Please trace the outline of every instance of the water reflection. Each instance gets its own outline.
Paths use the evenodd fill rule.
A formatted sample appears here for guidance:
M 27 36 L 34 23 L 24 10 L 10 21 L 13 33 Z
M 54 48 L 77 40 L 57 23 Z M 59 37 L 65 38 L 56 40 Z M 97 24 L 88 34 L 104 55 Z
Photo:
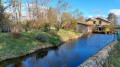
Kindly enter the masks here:
M 116 40 L 117 36 L 116 38 L 116 35 L 109 35 L 99 34 L 95 34 L 97 35 L 88 36 L 78 39 L 79 40 L 69 42 L 62 45 L 56 50 L 53 49 L 40 51 L 23 59 L 23 58 L 18 59 L 14 59 L 16 60 L 14 61 L 11 60 L 0 63 L 0 67 L 3 67 L 1 66 L 6 67 L 4 66 L 9 67 L 76 67 L 81 64 L 84 60 L 92 55 L 98 51 L 105 46 L 105 45 L 113 40 Z

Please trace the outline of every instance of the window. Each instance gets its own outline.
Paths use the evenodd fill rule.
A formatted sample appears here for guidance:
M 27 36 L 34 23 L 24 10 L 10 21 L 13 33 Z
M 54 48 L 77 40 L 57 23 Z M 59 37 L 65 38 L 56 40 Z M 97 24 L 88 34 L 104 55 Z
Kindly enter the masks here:
M 96 24 L 96 21 L 93 21 L 93 24 Z
M 99 24 L 102 24 L 102 21 L 99 21 Z

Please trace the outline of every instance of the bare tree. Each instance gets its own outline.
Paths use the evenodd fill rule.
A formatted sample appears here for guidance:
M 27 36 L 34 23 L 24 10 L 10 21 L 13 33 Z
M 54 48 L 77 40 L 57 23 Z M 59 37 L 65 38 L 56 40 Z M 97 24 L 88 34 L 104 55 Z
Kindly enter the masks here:
M 48 11 L 47 12 L 47 23 L 51 24 L 50 25 L 50 26 L 54 26 L 56 24 L 57 20 L 57 14 L 55 12 L 56 10 L 55 9 L 50 7 Z
M 18 5 L 19 3 L 19 11 L 18 9 L 19 13 L 19 20 L 21 23 L 21 12 L 22 4 L 22 0 L 19 0 Z

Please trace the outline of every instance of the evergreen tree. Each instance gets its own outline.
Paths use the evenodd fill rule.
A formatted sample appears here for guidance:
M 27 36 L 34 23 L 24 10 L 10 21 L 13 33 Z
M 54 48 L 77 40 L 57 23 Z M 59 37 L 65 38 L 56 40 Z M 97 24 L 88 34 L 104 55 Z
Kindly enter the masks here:
M 118 24 L 118 20 L 117 16 L 113 13 L 111 13 L 109 14 L 107 19 L 112 22 L 111 25 L 117 25 Z

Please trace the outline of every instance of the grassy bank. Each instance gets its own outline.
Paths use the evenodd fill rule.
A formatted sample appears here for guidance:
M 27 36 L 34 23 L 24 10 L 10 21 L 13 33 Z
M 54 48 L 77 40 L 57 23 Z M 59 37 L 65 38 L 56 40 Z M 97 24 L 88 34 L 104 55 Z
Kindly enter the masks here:
M 60 37 L 62 41 L 68 41 L 70 39 L 74 39 L 80 37 L 82 34 L 78 32 L 74 31 L 70 31 L 61 30 L 57 31 L 57 32 Z
M 32 52 L 30 51 L 34 51 L 36 48 L 40 49 L 40 47 L 44 47 L 46 46 L 53 45 L 51 46 L 57 45 L 62 41 L 67 41 L 67 40 L 76 38 L 81 36 L 82 34 L 77 32 L 71 31 L 59 30 L 61 31 L 49 31 L 47 32 L 39 31 L 23 32 L 22 31 L 22 35 L 16 39 L 12 39 L 11 35 L 8 33 L 0 33 L 0 61 L 5 59 L 16 57 L 20 55 L 22 55 Z M 50 40 L 49 42 L 45 42 L 45 43 L 38 41 L 35 36 L 37 36 L 35 35 L 39 33 L 43 33 L 49 36 Z
M 114 51 L 112 54 L 112 58 L 111 56 L 110 61 L 107 66 L 108 67 L 120 67 L 120 40 L 119 43 L 115 46 Z

